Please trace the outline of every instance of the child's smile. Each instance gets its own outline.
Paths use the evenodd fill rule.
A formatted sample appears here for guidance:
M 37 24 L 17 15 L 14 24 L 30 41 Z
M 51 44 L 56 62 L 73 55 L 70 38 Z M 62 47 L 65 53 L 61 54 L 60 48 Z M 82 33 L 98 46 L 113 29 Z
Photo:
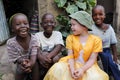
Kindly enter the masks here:
M 101 19 L 96 19 L 96 21 L 94 21 L 98 24 L 100 24 L 102 22 Z
M 99 25 L 102 24 L 105 18 L 105 14 L 103 9 L 98 7 L 99 8 L 94 9 L 93 12 L 92 16 L 95 23 L 95 24 Z
M 29 25 L 28 21 L 26 17 L 22 15 L 20 15 L 16 16 L 13 20 L 15 20 L 12 22 L 15 22 L 11 25 L 13 25 L 13 29 L 14 31 L 18 36 L 25 37 L 28 35 L 29 29 Z
M 55 23 L 54 16 L 50 14 L 45 14 L 47 15 L 44 15 L 42 19 L 42 23 L 41 24 L 44 30 L 45 34 L 49 35 L 49 37 L 50 37 L 55 26 Z
M 19 30 L 21 35 L 27 35 L 28 33 L 28 29 L 24 28 L 23 30 L 22 28 Z

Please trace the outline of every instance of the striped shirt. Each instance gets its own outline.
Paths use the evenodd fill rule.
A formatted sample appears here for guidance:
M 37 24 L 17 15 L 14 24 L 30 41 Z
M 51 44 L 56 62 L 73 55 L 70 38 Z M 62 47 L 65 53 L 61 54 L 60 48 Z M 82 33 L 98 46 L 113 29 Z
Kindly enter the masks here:
M 29 48 L 26 52 L 21 45 L 17 42 L 16 37 L 14 37 L 12 38 L 7 41 L 7 49 L 9 57 L 9 61 L 12 62 L 10 61 L 14 62 L 18 59 L 22 57 L 24 57 L 29 58 L 31 54 L 32 55 L 36 55 L 37 53 L 38 42 L 33 34 L 32 36 L 31 34 L 31 39 L 29 44 Z

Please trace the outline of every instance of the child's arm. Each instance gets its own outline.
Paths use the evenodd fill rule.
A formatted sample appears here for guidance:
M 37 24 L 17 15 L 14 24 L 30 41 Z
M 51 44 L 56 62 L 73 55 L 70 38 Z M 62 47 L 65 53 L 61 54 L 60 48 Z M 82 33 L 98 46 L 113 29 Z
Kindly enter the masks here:
M 75 73 L 76 78 L 75 79 L 82 77 L 85 72 L 86 71 L 94 64 L 97 59 L 97 57 L 98 53 L 92 53 L 89 59 L 85 64 L 86 65 L 84 65 L 80 68 L 76 70 L 75 70 L 74 74 Z
M 24 66 L 25 70 L 24 71 L 29 73 L 29 71 L 30 73 L 32 69 L 36 62 L 36 55 L 31 55 L 30 58 L 31 59 L 27 61 L 25 67 Z
M 40 50 L 40 48 L 38 48 L 38 54 L 37 54 L 37 58 L 38 58 L 39 62 L 43 67 L 45 67 L 45 68 L 49 68 L 50 65 L 49 65 L 51 63 L 51 61 L 49 63 L 47 56 L 49 54 L 44 52 L 44 53 L 40 53 L 43 52 Z M 44 54 L 43 56 L 42 54 Z M 44 53 L 45 53 L 45 54 Z
M 31 51 L 30 62 L 30 67 L 32 68 L 36 62 L 37 57 L 37 53 L 38 47 L 36 46 L 37 47 L 34 46 Z
M 38 47 L 32 47 L 30 58 L 31 59 L 23 59 L 22 64 L 21 65 L 23 66 L 21 66 L 24 71 L 29 73 L 29 71 L 30 73 L 32 69 L 36 62 L 37 57 L 36 54 L 37 56 L 37 51 Z
M 50 59 L 54 58 L 61 50 L 63 46 L 61 44 L 57 44 L 53 50 L 47 55 L 47 58 Z
M 69 59 L 68 62 L 69 63 L 69 67 L 71 74 L 72 77 L 75 78 L 74 71 L 75 71 L 74 64 L 74 59 Z
M 74 65 L 74 59 L 73 58 L 68 60 L 69 66 L 71 72 L 71 76 L 74 78 L 75 78 L 74 73 L 75 70 Z M 68 56 L 73 56 L 73 51 L 72 50 L 68 50 Z
M 7 42 L 7 50 L 9 58 L 9 61 L 14 63 L 18 63 L 21 64 L 22 60 L 22 59 L 19 54 L 17 49 L 16 46 L 15 48 L 16 44 L 14 44 L 12 39 L 9 39 Z
M 110 45 L 112 52 L 113 56 L 113 60 L 117 63 L 117 51 L 116 47 L 117 39 L 113 28 L 111 27 L 113 26 L 110 27 L 111 31 L 110 44 L 112 45 Z
M 97 60 L 98 53 L 92 53 L 89 59 L 88 60 L 82 68 L 84 71 L 88 70 Z
M 94 40 L 94 44 L 91 55 L 90 55 L 88 60 L 87 60 L 83 66 L 75 71 L 75 77 L 76 75 L 78 79 L 79 78 L 82 77 L 85 72 L 91 67 L 92 67 L 97 60 L 98 53 L 101 52 L 102 52 L 102 40 L 100 38 L 96 37 Z
M 64 46 L 62 35 L 61 33 L 57 31 L 56 34 L 55 42 L 55 46 L 53 50 L 51 51 L 47 57 L 50 59 L 52 59 L 61 51 L 63 46 Z
M 113 60 L 117 63 L 117 53 L 116 44 L 111 44 L 111 48 L 113 56 Z

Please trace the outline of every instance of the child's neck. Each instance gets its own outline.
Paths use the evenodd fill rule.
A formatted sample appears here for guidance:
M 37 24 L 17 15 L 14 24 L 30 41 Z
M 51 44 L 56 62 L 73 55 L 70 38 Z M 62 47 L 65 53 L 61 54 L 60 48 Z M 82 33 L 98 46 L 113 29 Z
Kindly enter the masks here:
M 108 28 L 108 24 L 103 23 L 99 25 L 96 24 L 97 27 L 104 31 L 106 31 Z
M 16 36 L 16 40 L 20 42 L 25 42 L 29 40 L 30 40 L 30 35 L 26 36 L 28 37 L 24 37 Z
M 43 33 L 46 38 L 50 38 L 52 34 L 53 33 L 47 33 L 45 32 Z
M 82 34 L 80 34 L 80 42 L 82 43 L 87 41 L 89 35 L 90 34 L 86 32 Z
M 80 42 L 83 43 L 87 41 L 89 34 L 83 34 L 85 35 L 80 35 Z
M 89 35 L 88 31 L 83 31 L 80 35 L 80 37 L 83 37 Z
M 18 36 L 16 38 L 17 42 L 21 45 L 24 50 L 24 51 L 28 51 L 30 40 L 31 36 L 30 35 L 24 38 L 22 38 Z

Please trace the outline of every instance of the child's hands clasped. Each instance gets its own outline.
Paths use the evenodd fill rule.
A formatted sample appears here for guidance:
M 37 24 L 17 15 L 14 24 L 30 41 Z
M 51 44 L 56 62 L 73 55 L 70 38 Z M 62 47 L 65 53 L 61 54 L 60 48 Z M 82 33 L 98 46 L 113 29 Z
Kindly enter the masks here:
M 32 70 L 32 66 L 29 59 L 23 59 L 22 64 L 21 62 L 21 67 L 23 70 L 23 71 L 28 73 L 32 71 L 31 68 Z
M 78 70 L 77 68 L 74 72 L 75 79 L 77 79 L 82 78 L 82 77 L 84 73 L 84 69 L 83 71 L 80 67 Z
M 42 56 L 40 60 L 39 61 L 42 66 L 46 68 L 49 68 L 51 66 L 52 60 L 48 55 L 48 52 L 42 52 L 42 55 L 40 56 Z
M 80 78 L 82 78 L 82 77 L 84 73 L 84 69 L 83 71 L 80 67 L 79 69 L 73 70 L 71 70 L 71 74 L 74 79 L 77 80 Z

